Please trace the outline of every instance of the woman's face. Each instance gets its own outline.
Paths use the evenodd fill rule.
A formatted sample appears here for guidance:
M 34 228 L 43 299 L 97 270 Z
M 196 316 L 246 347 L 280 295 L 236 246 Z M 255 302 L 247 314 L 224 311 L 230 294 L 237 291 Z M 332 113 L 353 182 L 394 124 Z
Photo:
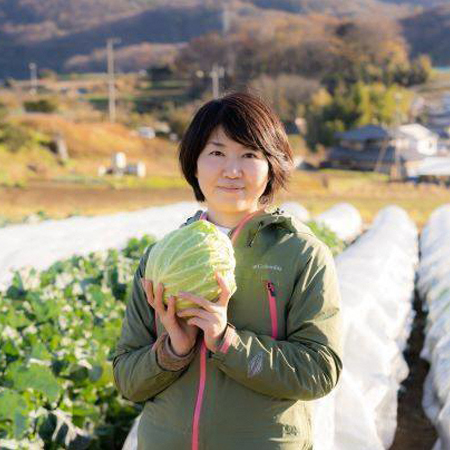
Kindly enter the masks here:
M 212 133 L 205 147 L 199 156 L 197 163 L 197 171 L 196 175 L 202 192 L 205 197 L 209 208 L 223 213 L 252 212 L 259 208 L 258 200 L 265 190 L 268 182 L 269 164 L 263 153 L 244 146 L 228 137 L 220 125 Z

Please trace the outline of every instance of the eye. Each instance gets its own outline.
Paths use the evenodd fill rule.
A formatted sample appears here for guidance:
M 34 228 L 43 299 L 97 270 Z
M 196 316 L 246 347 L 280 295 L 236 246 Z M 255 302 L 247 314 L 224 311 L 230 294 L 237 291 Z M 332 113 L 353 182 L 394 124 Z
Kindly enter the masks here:
M 244 156 L 244 157 L 248 157 L 249 156 L 254 158 L 258 158 L 257 154 L 252 152 L 247 152 L 249 153 L 245 153 Z
M 224 154 L 220 151 L 218 150 L 214 150 L 210 152 L 210 155 L 218 154 L 220 155 Z

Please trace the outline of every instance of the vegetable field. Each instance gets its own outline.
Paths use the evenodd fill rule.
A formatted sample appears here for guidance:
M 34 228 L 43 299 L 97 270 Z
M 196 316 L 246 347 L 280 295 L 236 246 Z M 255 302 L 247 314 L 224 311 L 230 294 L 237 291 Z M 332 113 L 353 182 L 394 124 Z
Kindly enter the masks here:
M 111 364 L 108 359 L 120 332 L 121 320 L 133 275 L 140 257 L 152 239 L 145 237 L 140 240 L 132 239 L 123 251 L 112 250 L 93 253 L 87 257 L 74 257 L 54 264 L 47 270 L 40 272 L 33 270 L 15 275 L 11 286 L 0 297 L 0 448 L 41 449 L 69 448 L 74 449 L 111 449 L 120 448 L 132 420 L 138 412 L 137 406 L 120 398 L 113 384 Z
M 84 256 L 74 256 L 55 262 L 44 270 L 29 269 L 17 271 L 5 290 L 0 292 L 0 449 L 6 449 L 121 449 L 135 419 L 141 411 L 141 405 L 124 400 L 118 393 L 113 382 L 111 356 L 120 333 L 126 302 L 131 293 L 132 278 L 140 258 L 146 249 L 156 238 L 147 234 L 142 237 L 129 239 L 125 248 L 96 251 Z M 343 266 L 342 254 L 353 255 L 352 270 L 356 270 L 365 260 L 368 284 L 361 286 L 368 306 L 372 289 L 374 298 L 382 293 L 382 284 L 378 288 L 371 281 L 371 274 L 380 272 L 366 264 L 374 254 L 382 250 L 381 244 L 374 245 L 364 256 L 361 252 L 370 241 L 370 234 L 344 238 L 339 229 L 338 217 L 345 214 L 346 207 L 340 207 L 322 221 L 307 222 L 315 234 L 326 243 Z M 388 246 L 391 255 L 393 246 L 404 245 L 406 249 L 413 248 L 401 238 L 408 235 L 397 226 L 398 236 Z M 360 218 L 355 217 L 341 229 L 347 232 L 353 225 L 356 233 L 361 233 Z M 408 336 L 389 332 L 386 315 L 385 333 L 396 337 L 402 350 Z M 410 291 L 392 290 L 402 300 L 404 309 L 411 299 Z M 402 309 L 402 319 L 398 321 L 400 333 L 409 312 Z M 345 285 L 349 295 L 354 278 L 350 275 Z M 367 367 L 371 377 L 377 379 L 376 367 Z M 322 408 L 322 417 L 328 417 L 333 407 Z M 383 266 L 381 254 L 370 263 Z M 394 428 L 391 428 L 385 441 L 392 441 Z M 378 229 L 382 229 L 387 222 L 379 218 Z M 412 261 L 407 252 L 401 267 L 406 267 L 408 258 Z M 367 422 L 374 437 L 377 432 L 371 423 Z M 366 395 L 361 380 L 361 399 Z M 344 251 L 347 245 L 354 248 L 353 252 Z M 349 371 L 355 378 L 360 370 Z M 346 313 L 361 307 L 355 304 Z M 367 332 L 375 323 L 372 319 L 368 326 Z M 396 396 L 395 390 L 385 398 Z M 390 368 L 387 362 L 382 367 Z M 369 389 L 372 382 L 366 382 Z M 356 399 L 356 391 L 351 392 Z M 340 279 L 345 280 L 341 272 Z

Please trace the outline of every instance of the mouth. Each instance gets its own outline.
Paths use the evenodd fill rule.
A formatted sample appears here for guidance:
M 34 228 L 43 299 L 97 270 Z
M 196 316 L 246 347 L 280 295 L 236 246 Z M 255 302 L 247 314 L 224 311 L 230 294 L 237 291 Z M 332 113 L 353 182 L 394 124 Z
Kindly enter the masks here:
M 243 188 L 241 187 L 226 187 L 218 186 L 218 188 L 227 192 L 237 192 L 243 190 Z

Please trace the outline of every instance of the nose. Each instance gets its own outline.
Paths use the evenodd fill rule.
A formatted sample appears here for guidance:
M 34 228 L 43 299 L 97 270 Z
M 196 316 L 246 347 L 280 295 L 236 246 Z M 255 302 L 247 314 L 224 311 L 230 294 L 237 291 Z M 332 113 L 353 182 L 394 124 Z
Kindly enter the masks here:
M 230 159 L 225 165 L 223 171 L 223 175 L 226 177 L 232 178 L 236 178 L 242 176 L 242 169 L 240 164 L 238 160 L 232 159 Z

